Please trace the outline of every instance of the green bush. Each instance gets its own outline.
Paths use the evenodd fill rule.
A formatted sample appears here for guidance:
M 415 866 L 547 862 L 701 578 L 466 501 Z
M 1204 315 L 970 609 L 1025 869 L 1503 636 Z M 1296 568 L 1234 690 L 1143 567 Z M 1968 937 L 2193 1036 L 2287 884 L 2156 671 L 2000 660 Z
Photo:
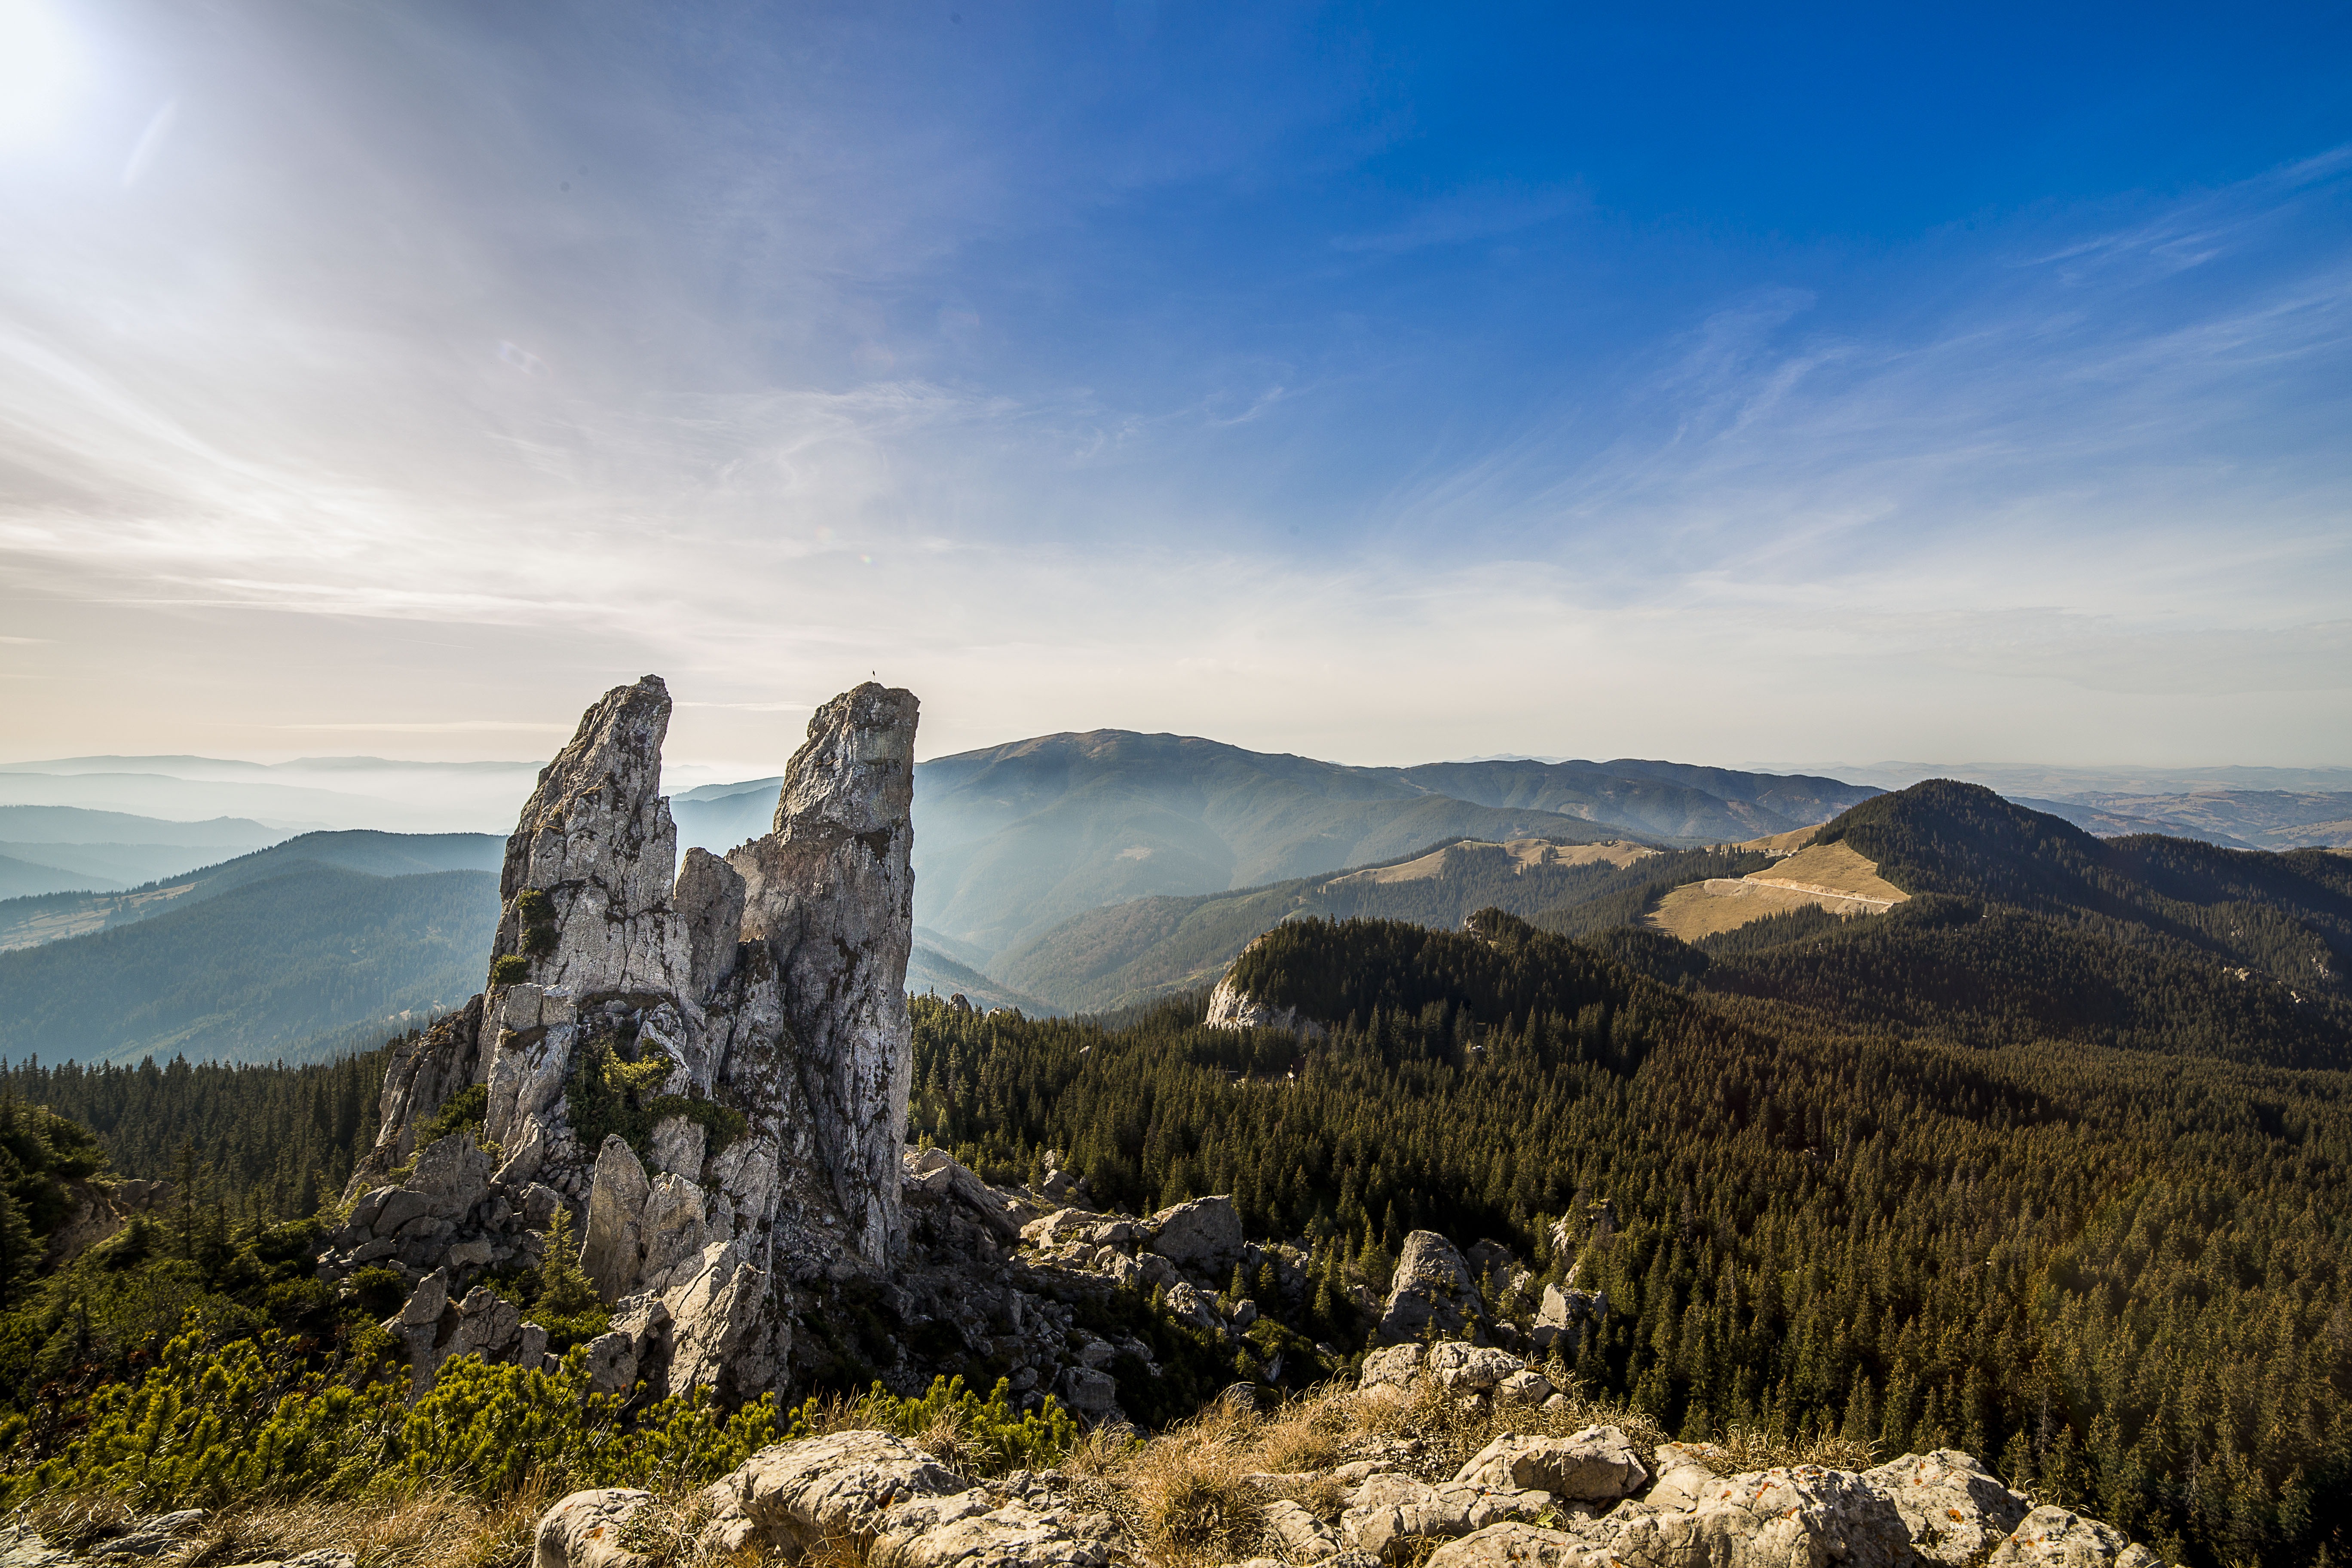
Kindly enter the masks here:
M 890 1394 L 878 1381 L 852 1410 L 848 1426 L 867 1426 L 908 1438 L 948 1427 L 971 1458 L 971 1468 L 982 1474 L 999 1474 L 1019 1468 L 1040 1469 L 1055 1467 L 1073 1448 L 1078 1433 L 1075 1418 L 1049 1395 L 1039 1411 L 1022 1413 L 1011 1403 L 1009 1380 L 1000 1378 L 987 1400 L 966 1388 L 961 1377 L 936 1379 L 926 1395 L 908 1399 Z M 789 1441 L 814 1435 L 826 1420 L 820 1399 L 813 1396 L 795 1410 L 784 1436 Z
M 200 1331 L 173 1338 L 156 1365 L 136 1383 L 101 1386 L 88 1402 L 86 1425 L 51 1458 L 36 1458 L 23 1442 L 11 1443 L 7 1470 L 0 1475 L 0 1507 L 14 1506 L 37 1494 L 66 1489 L 117 1493 L 142 1510 L 186 1504 L 209 1505 L 238 1498 L 310 1492 L 335 1495 L 356 1489 L 375 1475 L 399 1418 L 399 1394 L 383 1383 L 353 1388 L 305 1370 L 304 1358 L 274 1331 L 209 1352 Z
M 494 985 L 507 985 L 523 983 L 530 978 L 530 961 L 520 954 L 499 955 L 493 962 L 489 973 L 489 983 Z
M 706 1099 L 656 1092 L 677 1065 L 665 1052 L 649 1048 L 635 1062 L 623 1058 L 606 1040 L 594 1039 L 581 1049 L 566 1091 L 567 1116 L 583 1149 L 596 1150 L 609 1134 L 619 1133 L 642 1160 L 651 1160 L 651 1131 L 661 1121 L 675 1114 L 695 1121 L 707 1131 L 706 1152 L 715 1155 L 748 1131 L 742 1113 Z
M 451 1095 L 416 1133 L 413 1147 L 421 1151 L 440 1139 L 459 1131 L 470 1131 L 483 1146 L 498 1153 L 498 1146 L 489 1142 L 485 1134 L 488 1100 L 488 1084 L 470 1084 Z
M 371 1320 L 381 1320 L 400 1310 L 408 1298 L 409 1290 L 404 1279 L 398 1270 L 379 1265 L 370 1265 L 354 1271 L 348 1279 L 355 1302 Z
M 558 945 L 555 913 L 550 897 L 542 890 L 528 889 L 517 896 L 515 906 L 521 921 L 519 940 L 522 952 L 536 957 L 552 953 Z

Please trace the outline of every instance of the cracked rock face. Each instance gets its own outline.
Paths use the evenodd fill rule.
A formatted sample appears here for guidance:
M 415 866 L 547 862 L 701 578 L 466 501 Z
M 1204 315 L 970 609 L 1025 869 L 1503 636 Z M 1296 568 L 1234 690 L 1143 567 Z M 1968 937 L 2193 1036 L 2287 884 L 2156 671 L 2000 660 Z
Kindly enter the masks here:
M 656 676 L 610 691 L 585 713 L 573 738 L 541 773 L 507 848 L 499 883 L 503 909 L 491 959 L 520 953 L 530 961 L 531 980 L 579 994 L 605 991 L 678 993 L 686 989 L 690 967 L 685 937 L 671 906 L 677 837 L 667 798 L 659 795 L 661 750 L 672 705 L 665 685 Z M 538 919 L 520 905 L 523 894 L 543 892 L 550 909 Z
M 815 1142 L 832 1173 L 835 1194 L 859 1254 L 871 1265 L 887 1260 L 902 1230 L 898 1184 L 913 1057 L 903 980 L 912 942 L 911 814 L 917 701 L 911 693 L 867 683 L 824 705 L 811 721 L 807 740 L 788 764 L 772 834 L 734 850 L 727 858 L 744 882 L 743 938 L 764 944 L 775 959 L 787 1016 L 798 1043 L 798 1072 L 813 1114 Z
M 421 1387 L 457 1342 L 493 1357 L 523 1353 L 520 1330 L 488 1319 L 457 1341 L 464 1289 L 490 1269 L 542 1257 L 555 1214 L 567 1210 L 582 1240 L 579 1262 L 616 1312 L 659 1315 L 664 1332 L 613 1350 L 612 1374 L 679 1391 L 698 1384 L 746 1398 L 782 1384 L 798 1285 L 875 1273 L 894 1261 L 902 1237 L 900 1160 L 912 1053 L 903 981 L 911 941 L 910 807 L 916 700 L 909 693 L 865 685 L 820 709 L 788 771 L 774 831 L 722 859 L 696 849 L 672 877 L 677 836 L 659 784 L 670 697 L 656 677 L 605 693 L 539 780 L 507 846 L 491 986 L 462 1013 L 397 1052 L 382 1100 L 383 1132 L 352 1187 L 358 1206 L 320 1268 L 331 1280 L 378 1260 L 396 1265 L 418 1292 Z M 499 1151 L 497 1167 L 470 1136 L 415 1151 L 414 1131 L 469 1085 L 486 1090 L 483 1138 Z M 572 1125 L 574 1097 L 587 1082 L 594 1125 Z

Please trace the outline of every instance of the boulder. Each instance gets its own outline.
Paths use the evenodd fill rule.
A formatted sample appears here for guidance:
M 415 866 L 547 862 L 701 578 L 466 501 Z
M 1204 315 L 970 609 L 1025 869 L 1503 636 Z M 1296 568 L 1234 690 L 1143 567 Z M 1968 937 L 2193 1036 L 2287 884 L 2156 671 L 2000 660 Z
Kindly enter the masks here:
M 1087 1521 L 1060 1508 L 1040 1508 L 1017 1500 L 989 1508 L 985 1494 L 974 1489 L 942 1504 L 922 1501 L 895 1508 L 885 1515 L 867 1561 L 877 1568 L 1101 1568 L 1110 1561 L 1108 1520 L 1090 1531 Z
M 1646 1505 L 1660 1510 L 1677 1510 L 1694 1507 L 1704 1491 L 1718 1480 L 1729 1466 L 1720 1462 L 1720 1452 L 1704 1444 L 1668 1443 L 1658 1446 L 1653 1456 L 1659 1472 L 1657 1480 L 1643 1499 Z
M 1264 1517 L 1267 1531 L 1279 1542 L 1287 1560 L 1297 1563 L 1314 1563 L 1339 1556 L 1347 1549 L 1338 1532 L 1295 1501 L 1275 1499 L 1265 1505 Z
M 1502 1434 L 1460 1469 L 1455 1480 L 1488 1488 L 1543 1491 L 1568 1500 L 1611 1505 L 1642 1489 L 1650 1478 L 1623 1431 L 1614 1426 L 1592 1426 L 1563 1438 Z
M 1222 1286 L 1244 1253 L 1244 1238 L 1239 1215 L 1229 1196 L 1204 1197 L 1159 1212 L 1142 1227 L 1149 1235 L 1148 1248 L 1192 1276 Z
M 1698 1563 L 1716 1568 L 1818 1568 L 1832 1563 L 1845 1568 L 1910 1568 L 1915 1562 L 1909 1530 L 1891 1500 L 1852 1472 L 1800 1467 L 1737 1475 L 1712 1484 L 1687 1510 L 1660 1512 L 1628 1504 L 1590 1523 L 1572 1525 L 1570 1531 L 1614 1555 L 1602 1559 L 1631 1568 L 1677 1568 Z
M 575 1492 L 562 1499 L 542 1516 L 534 1533 L 533 1568 L 651 1568 L 651 1559 L 620 1545 L 624 1527 L 632 1515 L 655 1500 L 651 1492 L 628 1489 L 598 1489 Z
M 763 1447 L 703 1494 L 713 1511 L 698 1542 L 707 1553 L 727 1553 L 746 1545 L 780 1546 L 802 1553 L 834 1537 L 875 1537 L 892 1507 L 913 1500 L 950 1498 L 971 1491 L 973 1487 L 901 1438 L 877 1431 L 853 1430 Z
M 2008 1538 L 2000 1542 L 1985 1561 L 1989 1568 L 2027 1568 L 2028 1564 L 2054 1568 L 2158 1568 L 2159 1561 L 2147 1548 L 2131 1543 L 2113 1528 L 2053 1504 L 2032 1508 Z
M 1339 1535 L 1352 1548 L 1385 1561 L 1402 1562 L 1411 1555 L 1416 1542 L 1433 1537 L 1446 1539 L 1461 1536 L 1504 1521 L 1531 1521 L 1555 1510 L 1554 1499 L 1543 1492 L 1496 1489 L 1457 1481 L 1432 1486 L 1403 1475 L 1383 1475 L 1371 1478 L 1357 1492 L 1339 1522 Z
M 1537 1351 L 1545 1352 L 1559 1344 L 1564 1356 L 1572 1357 L 1586 1324 L 1597 1321 L 1606 1310 L 1606 1295 L 1547 1285 L 1542 1292 L 1539 1309 L 1529 1337 Z
M 1462 1257 L 1446 1238 L 1430 1231 L 1414 1231 L 1406 1237 L 1389 1295 L 1381 1310 L 1377 1333 L 1381 1342 L 1392 1344 L 1421 1340 L 1432 1328 L 1441 1338 L 1458 1335 L 1479 1325 L 1483 1306 Z
M 1407 1388 L 1420 1371 L 1427 1353 L 1426 1347 L 1416 1342 L 1398 1345 L 1367 1354 L 1359 1373 L 1359 1388 L 1365 1390 L 1385 1387 L 1402 1391 Z
M 1539 1373 L 1528 1370 L 1512 1373 L 1496 1384 L 1495 1391 L 1496 1397 L 1507 1402 L 1538 1406 L 1554 1395 L 1555 1390 L 1549 1380 Z
M 1450 1391 L 1466 1394 L 1486 1393 L 1524 1370 L 1525 1363 L 1507 1351 L 1449 1341 L 1431 1346 L 1422 1370 Z
M 1594 1549 L 1590 1542 L 1563 1531 L 1516 1521 L 1495 1524 L 1439 1547 L 1428 1560 L 1426 1568 L 1583 1568 Z
M 1197 1328 L 1213 1331 L 1223 1329 L 1223 1320 L 1217 1312 L 1213 1299 L 1189 1283 L 1181 1280 L 1167 1289 L 1164 1300 L 1168 1312 L 1178 1321 Z
M 1928 1454 L 1906 1456 L 1863 1474 L 1863 1479 L 1892 1499 L 1912 1536 L 1914 1550 L 1923 1561 L 1955 1565 L 1979 1563 L 1987 1552 L 2011 1536 L 2033 1509 L 2029 1500 L 2009 1489 L 1969 1455 L 1944 1448 Z

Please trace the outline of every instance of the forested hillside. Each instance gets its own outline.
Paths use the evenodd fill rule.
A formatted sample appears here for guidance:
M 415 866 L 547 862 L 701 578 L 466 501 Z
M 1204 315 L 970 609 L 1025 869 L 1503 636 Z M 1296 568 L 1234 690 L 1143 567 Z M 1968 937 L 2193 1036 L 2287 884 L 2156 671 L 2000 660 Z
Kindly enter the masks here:
M 287 1056 L 319 1058 L 372 1046 L 418 1018 L 458 1004 L 481 985 L 483 963 L 498 915 L 497 878 L 485 870 L 378 877 L 308 859 L 214 897 L 121 928 L 0 954 L 0 1058 L 128 1061 L 178 1053 L 197 1060 L 266 1061 Z
M 1261 887 L 1389 861 L 1456 838 L 1727 842 L 1821 822 L 1876 791 L 1822 777 L 1755 773 L 1633 760 L 1605 763 L 1496 759 L 1402 768 L 1347 766 L 1294 755 L 1255 752 L 1196 737 L 1101 731 L 1042 737 L 922 763 L 916 774 L 918 922 L 996 954 L 1010 953 L 1085 910 L 1142 897 L 1186 898 Z M 715 797 L 705 811 L 757 811 L 750 799 L 727 807 Z M 1024 984 L 992 963 L 989 972 Z
M 412 835 L 361 830 L 304 834 L 271 847 L 179 875 L 111 893 L 61 893 L 0 900 L 0 950 L 36 945 L 158 917 L 275 876 L 300 864 L 326 865 L 380 878 L 457 870 L 498 871 L 504 841 L 487 834 Z
M 1380 868 L 1200 897 L 1142 899 L 1087 911 L 993 960 L 989 973 L 1066 1008 L 1100 1011 L 1140 1005 L 1177 991 L 1211 984 L 1253 938 L 1281 921 L 1314 916 L 1383 918 L 1451 929 L 1475 910 L 1492 906 L 1522 915 L 1566 907 L 1601 927 L 1633 918 L 1666 889 L 1691 879 L 1740 875 L 1770 863 L 1768 856 L 1709 850 L 1647 851 L 1630 846 L 1612 858 L 1578 859 L 1596 847 L 1559 844 L 1551 859 L 1511 852 L 1502 844 L 1460 841 L 1408 856 Z
M 1380 1286 L 1406 1230 L 1495 1237 L 1610 1295 L 1611 1314 L 1576 1369 L 1694 1437 L 1738 1419 L 1874 1438 L 1886 1453 L 1954 1444 L 2197 1563 L 2315 1561 L 2352 1545 L 2332 1498 L 2352 1484 L 2352 1077 L 2044 1040 L 1983 1047 L 1886 1034 L 1783 1004 L 1693 993 L 1648 979 L 1582 945 L 1491 915 L 1474 935 L 1370 922 L 1294 922 L 1271 934 L 1237 965 L 1236 980 L 1335 1018 L 1326 1040 L 1199 1028 L 1199 1001 L 1170 1003 L 1129 1026 L 963 1016 L 918 1005 L 917 1127 L 985 1168 L 1016 1173 L 1052 1146 L 1105 1197 L 1140 1207 L 1230 1191 L 1257 1233 L 1312 1237 L 1324 1277 Z

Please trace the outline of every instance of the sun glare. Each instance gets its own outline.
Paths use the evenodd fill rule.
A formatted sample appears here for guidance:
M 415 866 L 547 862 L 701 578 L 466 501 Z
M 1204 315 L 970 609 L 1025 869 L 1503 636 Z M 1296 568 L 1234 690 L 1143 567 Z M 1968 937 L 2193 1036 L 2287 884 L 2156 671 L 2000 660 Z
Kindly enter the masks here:
M 44 0 L 0 0 L 0 151 L 43 140 L 57 120 L 68 93 L 77 63 L 71 37 L 54 8 Z

